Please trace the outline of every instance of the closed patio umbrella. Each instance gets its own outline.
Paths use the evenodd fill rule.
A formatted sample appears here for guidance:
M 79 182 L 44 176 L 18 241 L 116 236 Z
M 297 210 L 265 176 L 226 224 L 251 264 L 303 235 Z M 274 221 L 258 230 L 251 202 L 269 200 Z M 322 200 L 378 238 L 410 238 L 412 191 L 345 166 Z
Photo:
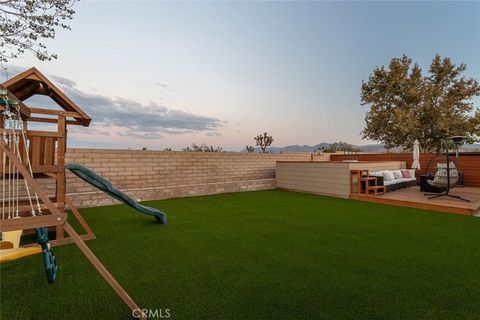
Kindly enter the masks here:
M 419 160 L 420 156 L 420 148 L 419 141 L 417 140 L 414 141 L 413 150 L 413 158 L 412 169 L 417 169 L 417 170 L 421 169 Z

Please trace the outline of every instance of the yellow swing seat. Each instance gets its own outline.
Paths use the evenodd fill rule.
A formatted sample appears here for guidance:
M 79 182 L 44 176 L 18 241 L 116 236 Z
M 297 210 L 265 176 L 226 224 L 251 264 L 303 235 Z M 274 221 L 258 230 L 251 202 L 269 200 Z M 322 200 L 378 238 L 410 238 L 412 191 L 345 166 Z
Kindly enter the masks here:
M 20 238 L 22 234 L 22 230 L 12 231 L 2 233 L 3 239 L 0 243 L 0 263 L 9 262 L 21 258 L 35 254 L 41 253 L 42 249 L 40 245 L 33 245 L 22 247 L 19 246 L 20 242 Z
M 42 252 L 42 249 L 40 245 L 36 245 L 34 246 L 24 247 L 0 250 L 0 263 L 10 262 L 11 261 L 28 256 L 40 253 Z

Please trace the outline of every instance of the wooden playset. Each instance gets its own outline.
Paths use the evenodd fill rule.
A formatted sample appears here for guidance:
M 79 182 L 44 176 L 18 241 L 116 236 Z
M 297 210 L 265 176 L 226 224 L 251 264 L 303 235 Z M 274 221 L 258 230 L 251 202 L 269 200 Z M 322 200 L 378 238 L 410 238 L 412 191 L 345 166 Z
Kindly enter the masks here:
M 54 195 L 49 198 L 57 210 L 53 212 L 46 208 L 46 204 L 36 200 L 38 194 L 34 193 L 35 210 L 42 212 L 41 220 L 57 229 L 54 231 L 55 239 L 51 241 L 52 245 L 64 244 L 72 241 L 65 238 L 62 225 L 65 218 L 65 206 L 68 205 L 87 233 L 81 237 L 86 240 L 95 238 L 91 229 L 79 213 L 66 194 L 65 165 L 65 156 L 67 141 L 67 125 L 79 125 L 88 126 L 91 120 L 88 115 L 84 112 L 60 90 L 36 69 L 32 68 L 3 83 L 0 88 L 3 92 L 0 108 L 5 112 L 0 113 L 0 133 L 10 150 L 35 179 L 43 179 L 54 184 Z M 23 182 L 16 178 L 16 174 L 8 175 L 8 167 L 14 164 L 7 156 L 4 171 L 2 165 L 3 179 L 8 178 L 19 185 L 19 191 L 24 193 L 16 195 L 11 189 L 11 197 L 17 196 L 18 214 L 23 220 L 5 219 L 2 215 L 2 231 L 17 230 L 19 222 L 25 229 L 30 229 L 29 223 L 38 224 L 39 218 L 30 207 L 30 200 L 27 193 L 29 190 Z M 48 96 L 60 106 L 62 110 L 33 107 L 28 107 L 22 102 L 37 94 Z M 39 123 L 54 125 L 55 131 L 35 130 L 28 130 L 29 123 Z M 14 144 L 18 142 L 18 149 Z M 4 158 L 6 153 L 0 154 Z
M 0 157 L 2 162 L 0 168 L 1 199 L 0 230 L 2 237 L 0 244 L 0 262 L 5 262 L 37 253 L 42 253 L 48 281 L 54 283 L 57 272 L 57 262 L 51 248 L 55 246 L 74 242 L 108 283 L 132 310 L 139 309 L 137 305 L 108 271 L 83 241 L 96 238 L 91 229 L 66 194 L 65 163 L 65 156 L 67 141 L 67 125 L 88 126 L 91 120 L 87 114 L 83 111 L 57 87 L 35 68 L 31 68 L 0 85 Z M 50 97 L 62 109 L 41 108 L 37 106 L 27 106 L 25 101 L 34 95 L 42 95 Z M 87 232 L 79 236 L 67 221 L 66 205 Z M 35 233 L 38 244 L 20 245 L 21 234 Z M 47 180 L 54 185 L 53 195 L 48 195 L 44 187 L 46 183 L 38 183 L 39 179 Z M 40 130 L 28 130 L 32 123 L 40 123 Z M 49 131 L 41 130 L 47 125 L 57 130 Z M 151 209 L 137 204 L 137 210 Z M 50 242 L 48 236 L 54 235 Z

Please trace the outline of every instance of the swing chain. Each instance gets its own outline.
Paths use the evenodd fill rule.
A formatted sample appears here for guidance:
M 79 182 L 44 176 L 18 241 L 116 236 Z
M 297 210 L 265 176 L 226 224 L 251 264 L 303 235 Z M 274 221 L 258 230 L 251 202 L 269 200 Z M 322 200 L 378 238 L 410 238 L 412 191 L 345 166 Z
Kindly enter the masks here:
M 53 283 L 55 281 L 57 272 L 57 265 L 55 256 L 49 246 L 48 229 L 44 227 L 36 229 L 37 241 L 42 248 L 42 253 L 44 262 L 44 266 L 46 273 L 47 278 L 49 283 Z

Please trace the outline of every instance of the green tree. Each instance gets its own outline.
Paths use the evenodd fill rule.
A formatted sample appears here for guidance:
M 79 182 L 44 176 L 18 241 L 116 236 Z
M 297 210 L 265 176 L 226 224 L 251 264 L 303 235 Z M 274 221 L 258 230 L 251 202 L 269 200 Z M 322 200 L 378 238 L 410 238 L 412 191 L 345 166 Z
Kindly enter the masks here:
M 345 153 L 360 152 L 361 150 L 346 142 L 338 141 L 340 142 L 335 142 L 331 144 L 327 147 L 324 147 L 322 150 L 323 152 L 328 153 L 343 152 Z
M 254 147 L 252 146 L 246 146 L 246 151 L 249 153 L 253 153 L 254 151 Z
M 54 59 L 58 58 L 56 54 L 50 54 L 46 49 L 46 45 L 40 41 L 55 38 L 57 28 L 70 29 L 66 22 L 72 18 L 75 12 L 71 9 L 76 0 L 5 0 L 0 2 L 0 63 L 6 63 L 11 59 L 20 57 L 26 52 L 31 52 L 41 61 Z
M 480 138 L 480 110 L 473 105 L 472 98 L 480 94 L 480 86 L 476 79 L 466 78 L 463 74 L 466 68 L 466 64 L 455 65 L 450 58 L 441 58 L 438 54 L 434 57 L 426 75 L 422 75 L 422 70 L 417 63 L 412 65 L 412 60 L 405 55 L 400 58 L 393 58 L 387 67 L 379 67 L 374 70 L 367 81 L 362 81 L 361 94 L 362 105 L 369 105 L 370 109 L 365 116 L 366 125 L 362 132 L 363 137 L 384 143 L 387 150 L 396 147 L 411 148 L 415 139 L 419 140 L 424 151 L 434 151 L 439 149 L 441 140 L 453 135 L 462 135 L 467 137 L 467 142 L 472 143 Z
M 256 146 L 259 146 L 264 154 L 265 153 L 266 153 L 266 148 L 272 144 L 274 140 L 273 137 L 268 135 L 267 132 L 264 132 L 262 136 L 262 134 L 257 135 L 259 136 L 254 137 L 255 143 L 256 141 Z
M 209 146 L 204 143 L 203 142 L 200 146 L 194 143 L 189 147 L 183 148 L 182 151 L 189 152 L 222 152 L 224 148 L 220 147 L 214 147 L 211 145 Z

